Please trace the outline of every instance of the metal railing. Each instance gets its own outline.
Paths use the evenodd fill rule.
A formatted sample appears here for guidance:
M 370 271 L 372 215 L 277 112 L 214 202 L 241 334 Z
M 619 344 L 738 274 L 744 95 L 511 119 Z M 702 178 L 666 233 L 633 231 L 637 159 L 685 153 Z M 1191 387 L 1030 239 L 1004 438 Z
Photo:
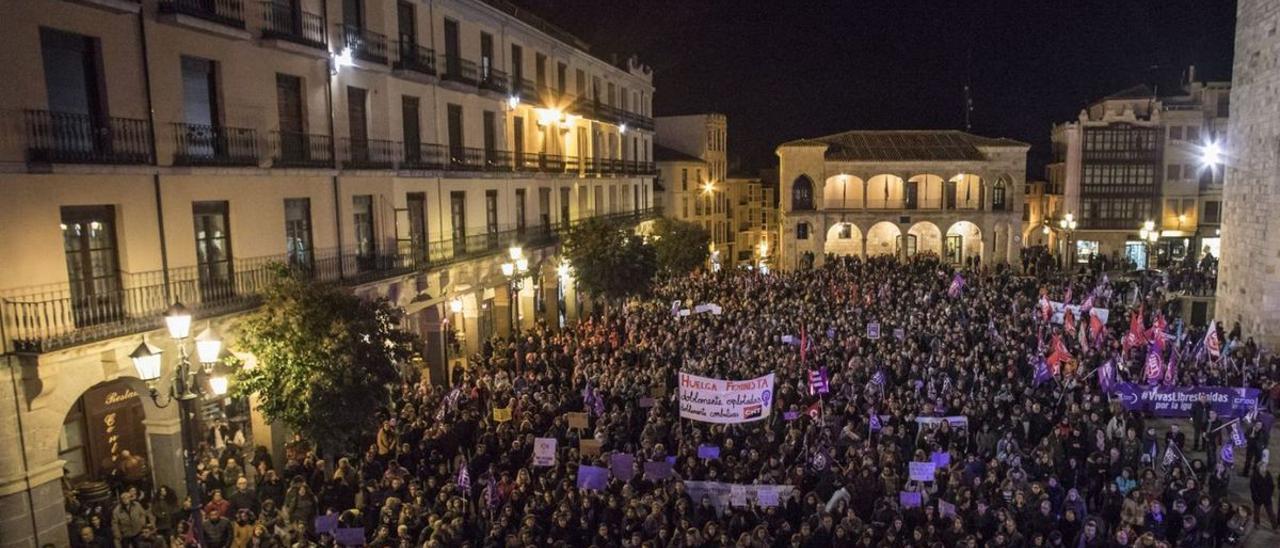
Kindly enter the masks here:
M 174 165 L 198 166 L 205 165 L 230 166 L 257 166 L 259 159 L 258 147 L 255 129 L 235 128 L 203 124 L 175 123 L 171 124 L 175 140 Z
M 448 169 L 479 171 L 484 169 L 485 163 L 484 150 L 479 148 L 455 146 L 448 146 L 449 161 L 449 165 Z
M 303 167 L 322 168 L 333 167 L 332 146 L 332 138 L 326 135 L 276 131 L 272 135 L 272 143 L 273 151 L 272 162 L 274 167 Z
M 161 0 L 159 7 L 160 13 L 186 15 L 241 29 L 245 28 L 242 0 Z
M 508 76 L 506 72 L 491 68 L 486 69 L 482 67 L 480 71 L 480 76 L 478 86 L 482 89 L 493 91 L 500 93 L 507 93 L 508 89 Z
M 346 169 L 391 169 L 395 168 L 401 156 L 401 147 L 399 142 L 387 140 L 371 139 L 357 139 L 345 138 L 341 140 L 342 162 L 342 167 Z
M 24 115 L 28 161 L 38 163 L 144 164 L 151 162 L 152 137 L 146 120 L 108 117 L 96 117 L 84 114 L 38 110 L 25 110 Z
M 344 46 L 350 48 L 353 56 L 364 61 L 382 64 L 387 64 L 387 52 L 386 39 L 384 35 L 351 24 L 339 23 L 338 28 L 343 39 Z
M 447 146 L 438 144 L 421 143 L 416 146 L 407 145 L 403 146 L 403 155 L 400 162 L 400 168 L 410 170 L 442 170 L 450 166 L 449 155 L 449 150 Z
M 441 68 L 440 76 L 443 80 L 454 81 L 474 86 L 478 84 L 477 79 L 477 68 L 475 63 L 469 60 L 464 59 L 456 55 L 446 54 L 441 54 L 438 66 Z
M 434 50 L 419 45 L 405 37 L 401 37 L 396 50 L 397 54 L 393 68 L 399 70 L 406 70 L 434 76 L 436 72 Z
M 264 24 L 262 31 L 262 37 L 269 39 L 279 39 L 319 49 L 326 49 L 327 41 L 322 16 L 296 9 L 287 3 L 276 1 L 262 1 Z
M 472 228 L 459 240 L 449 238 L 426 243 L 398 240 L 392 253 L 359 254 L 350 250 L 311 250 L 298 254 L 234 259 L 225 273 L 213 277 L 210 270 L 192 266 L 150 271 L 137 273 L 121 272 L 116 288 L 87 294 L 78 286 L 62 283 L 7 291 L 0 296 L 0 317 L 5 335 L 4 352 L 40 353 L 161 328 L 163 313 L 174 300 L 184 303 L 197 318 L 239 312 L 259 306 L 262 293 L 284 268 L 307 279 L 351 285 L 364 284 L 504 252 L 512 244 L 535 247 L 555 244 L 567 231 L 586 219 L 569 222 L 520 227 Z M 636 223 L 662 214 L 660 208 L 651 208 L 599 216 L 608 223 Z

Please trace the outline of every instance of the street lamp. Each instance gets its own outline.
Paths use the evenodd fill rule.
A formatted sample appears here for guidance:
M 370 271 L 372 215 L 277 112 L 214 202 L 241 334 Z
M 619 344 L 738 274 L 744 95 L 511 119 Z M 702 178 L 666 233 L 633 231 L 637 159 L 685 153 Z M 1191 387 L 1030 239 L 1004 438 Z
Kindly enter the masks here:
M 178 350 L 178 362 L 173 372 L 167 396 L 163 396 L 158 387 L 162 375 L 163 351 L 144 339 L 130 355 L 138 377 L 147 383 L 152 401 L 160 408 L 168 407 L 174 400 L 178 400 L 187 490 L 194 508 L 201 508 L 200 493 L 195 476 L 197 439 L 198 435 L 193 424 L 196 410 L 196 401 L 202 394 L 193 369 L 187 343 L 193 318 L 189 310 L 180 303 L 175 303 L 164 313 L 164 320 L 169 336 L 173 339 Z M 222 349 L 222 342 L 210 326 L 195 337 L 196 357 L 206 375 L 210 375 L 219 360 Z M 229 382 L 224 375 L 209 376 L 210 394 L 221 397 L 226 394 Z
M 1072 213 L 1067 213 L 1059 222 L 1060 228 L 1064 231 L 1066 238 L 1066 249 L 1063 255 L 1066 262 L 1066 271 L 1071 272 L 1074 268 L 1074 244 L 1073 240 L 1074 232 L 1077 227 L 1077 222 Z
M 1151 255 L 1155 244 L 1159 237 L 1159 232 L 1155 227 L 1154 221 L 1146 220 L 1140 229 L 1139 234 L 1140 238 L 1143 242 L 1146 253 L 1146 263 L 1145 268 L 1150 269 L 1152 264 Z
M 508 279 L 511 314 L 511 330 L 514 335 L 519 330 L 519 294 L 523 287 L 525 274 L 528 270 L 528 260 L 523 255 L 522 249 L 518 246 L 513 246 L 508 250 L 511 262 L 504 262 L 501 266 L 502 275 Z

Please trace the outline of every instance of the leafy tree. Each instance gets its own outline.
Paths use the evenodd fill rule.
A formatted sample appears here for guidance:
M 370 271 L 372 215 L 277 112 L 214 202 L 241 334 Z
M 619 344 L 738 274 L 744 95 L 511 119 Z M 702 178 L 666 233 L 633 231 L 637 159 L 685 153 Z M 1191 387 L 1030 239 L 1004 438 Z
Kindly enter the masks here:
M 655 221 L 650 241 L 655 249 L 658 267 L 663 274 L 672 275 L 686 274 L 704 265 L 710 256 L 709 247 L 710 237 L 706 230 L 697 224 L 663 217 Z
M 574 227 L 566 237 L 563 246 L 564 254 L 574 269 L 575 276 L 580 286 L 590 293 L 611 300 L 619 300 L 631 295 L 645 292 L 656 271 L 656 251 L 640 237 L 624 227 L 593 217 Z
M 258 408 L 271 422 L 278 421 L 317 444 L 320 449 L 330 453 L 349 449 L 377 427 L 377 411 L 389 401 L 391 387 L 400 380 L 397 364 L 407 360 L 415 350 L 416 338 L 398 328 L 399 310 L 391 307 L 386 300 L 366 301 L 334 285 L 307 281 L 282 270 L 279 278 L 265 291 L 263 306 L 243 321 L 240 346 L 257 357 L 257 367 L 237 371 L 234 394 L 238 396 L 258 395 Z

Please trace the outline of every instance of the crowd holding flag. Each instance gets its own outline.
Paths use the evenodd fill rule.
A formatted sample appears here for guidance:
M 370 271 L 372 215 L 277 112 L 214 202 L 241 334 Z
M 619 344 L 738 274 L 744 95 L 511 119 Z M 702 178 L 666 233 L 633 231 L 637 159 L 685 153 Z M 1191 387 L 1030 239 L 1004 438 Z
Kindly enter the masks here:
M 869 432 L 878 432 L 882 430 L 883 426 L 881 421 L 879 417 L 874 409 L 871 409 L 869 416 Z
M 1158 383 L 1163 379 L 1164 373 L 1164 366 L 1160 354 L 1156 349 L 1154 343 L 1148 343 L 1148 351 L 1145 363 L 1144 372 L 1144 377 L 1148 385 L 1154 385 Z
M 1034 386 L 1038 386 L 1052 379 L 1054 374 L 1051 370 L 1049 365 L 1043 356 L 1037 356 L 1037 360 L 1035 364 L 1035 371 L 1033 381 Z
M 1099 386 L 1104 394 L 1109 394 L 1113 392 L 1115 384 L 1115 372 L 1114 357 L 1103 363 L 1098 369 L 1097 373 Z
M 461 491 L 465 494 L 470 493 L 471 485 L 471 481 L 466 461 L 464 460 L 459 467 L 457 478 L 457 485 L 460 491 Z
M 809 395 L 825 394 L 829 393 L 829 381 L 827 368 L 823 367 L 815 370 L 809 370 Z
M 1177 385 L 1178 375 L 1178 367 L 1180 359 L 1180 351 L 1175 347 L 1169 361 L 1165 364 L 1161 382 L 1163 386 L 1171 387 Z
M 1072 360 L 1072 356 L 1069 353 L 1062 339 L 1058 334 L 1054 334 L 1052 338 L 1051 346 L 1051 353 L 1047 359 L 1047 363 L 1053 376 L 1057 376 L 1059 373 L 1063 364 Z
M 948 296 L 951 298 L 955 298 L 959 296 L 966 282 L 958 271 L 953 277 L 948 292 Z
M 1139 311 L 1135 311 L 1131 314 L 1130 329 L 1122 339 L 1122 346 L 1126 354 L 1130 348 L 1139 348 L 1147 343 L 1146 330 L 1143 321 L 1143 313 L 1140 307 Z
M 1046 291 L 1042 290 L 1041 297 L 1039 303 L 1040 312 L 1042 321 L 1048 322 L 1052 316 L 1053 312 L 1051 303 L 1048 299 Z

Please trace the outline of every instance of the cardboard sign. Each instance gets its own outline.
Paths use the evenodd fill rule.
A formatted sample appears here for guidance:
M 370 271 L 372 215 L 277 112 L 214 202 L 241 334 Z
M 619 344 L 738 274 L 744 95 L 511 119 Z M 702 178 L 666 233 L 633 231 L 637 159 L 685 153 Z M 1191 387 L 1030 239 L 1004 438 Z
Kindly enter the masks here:
M 535 438 L 533 464 L 536 466 L 547 467 L 554 466 L 556 462 L 557 438 Z
M 916 481 L 934 481 L 935 477 L 936 467 L 933 462 L 909 462 L 909 479 Z
M 586 429 L 588 426 L 588 414 L 584 412 L 569 412 L 567 416 L 568 427 L 572 429 Z
M 881 334 L 880 326 L 879 322 L 872 322 L 867 325 L 867 335 L 870 339 L 874 340 L 878 340 L 880 338 Z
M 768 418 L 771 413 L 774 390 L 774 373 L 753 379 L 729 380 L 703 377 L 679 371 L 680 418 L 719 424 L 733 424 L 757 421 Z
M 956 507 L 955 505 L 944 500 L 938 500 L 938 509 L 940 517 L 947 518 L 952 518 L 956 516 Z
M 736 484 L 730 486 L 730 504 L 736 507 L 743 507 L 747 505 L 747 496 L 745 486 Z
M 511 421 L 512 419 L 512 409 L 509 407 L 505 408 L 493 408 L 493 417 L 494 421 L 499 423 Z
M 945 468 L 949 466 L 951 461 L 951 456 L 949 452 L 936 452 L 931 454 L 930 460 L 934 463 L 936 468 Z
M 594 439 L 587 438 L 579 441 L 579 452 L 581 456 L 597 456 L 601 454 L 602 442 Z
M 798 419 L 801 414 L 797 411 L 787 411 L 783 413 L 784 421 L 792 421 Z

